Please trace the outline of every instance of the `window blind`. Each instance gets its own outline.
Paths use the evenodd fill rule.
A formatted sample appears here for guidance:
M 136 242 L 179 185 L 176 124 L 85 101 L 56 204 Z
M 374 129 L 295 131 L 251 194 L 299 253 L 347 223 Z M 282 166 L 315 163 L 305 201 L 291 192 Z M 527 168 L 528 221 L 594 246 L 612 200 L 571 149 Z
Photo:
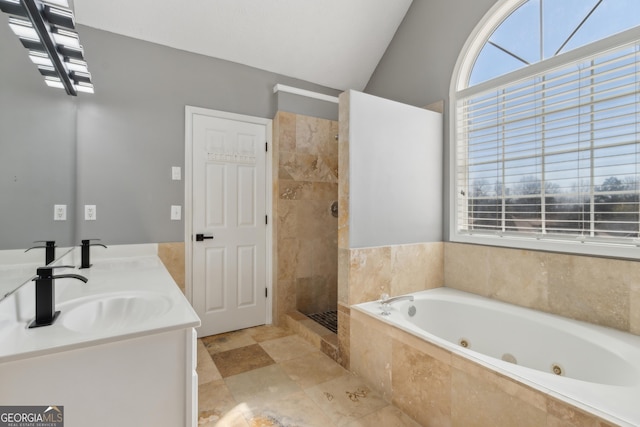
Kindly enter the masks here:
M 515 81 L 457 99 L 457 133 L 455 186 L 457 196 L 456 211 L 458 232 L 472 234 L 519 235 L 628 243 L 639 237 L 640 227 L 640 43 L 632 43 Z

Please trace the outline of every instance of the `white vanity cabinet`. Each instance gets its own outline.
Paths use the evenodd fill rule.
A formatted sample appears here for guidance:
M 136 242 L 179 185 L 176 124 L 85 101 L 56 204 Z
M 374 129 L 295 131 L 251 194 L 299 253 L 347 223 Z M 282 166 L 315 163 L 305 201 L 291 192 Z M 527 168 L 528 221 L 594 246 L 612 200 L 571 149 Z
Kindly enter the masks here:
M 108 426 L 129 427 L 151 426 L 158 427 L 197 426 L 197 388 L 195 334 L 193 327 L 122 340 L 12 361 L 0 363 L 0 405 L 11 405 L 64 406 L 64 427 Z
M 33 283 L 28 283 L 0 303 L 0 406 L 63 406 L 65 427 L 142 427 L 196 427 L 197 421 L 196 329 L 200 324 L 200 320 L 155 253 L 155 245 L 143 245 L 132 249 L 108 248 L 110 258 L 96 258 L 92 268 L 72 271 L 88 278 L 87 284 L 71 279 L 56 279 L 56 309 L 62 312 L 53 325 L 32 329 L 27 328 L 34 315 L 35 295 Z M 65 265 L 79 265 L 75 257 L 61 261 Z

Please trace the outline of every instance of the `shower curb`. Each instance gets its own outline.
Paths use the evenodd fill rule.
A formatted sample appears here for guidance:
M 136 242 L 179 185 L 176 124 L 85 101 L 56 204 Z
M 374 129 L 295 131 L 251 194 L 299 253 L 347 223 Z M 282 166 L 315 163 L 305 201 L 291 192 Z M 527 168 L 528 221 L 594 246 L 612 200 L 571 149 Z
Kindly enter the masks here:
M 305 315 L 297 311 L 286 313 L 286 321 L 287 327 L 299 336 L 335 361 L 341 364 L 341 359 L 339 355 L 337 335 L 328 329 L 309 318 Z

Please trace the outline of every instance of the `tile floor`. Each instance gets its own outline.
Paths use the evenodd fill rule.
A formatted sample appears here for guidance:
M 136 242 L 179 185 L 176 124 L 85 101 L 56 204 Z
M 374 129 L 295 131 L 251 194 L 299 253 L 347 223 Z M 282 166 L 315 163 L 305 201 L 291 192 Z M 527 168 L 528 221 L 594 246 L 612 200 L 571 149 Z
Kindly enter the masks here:
M 216 427 L 321 427 L 420 426 L 403 413 L 386 402 L 363 382 L 291 331 L 273 326 L 261 326 L 253 328 L 198 339 L 199 417 L 199 426 Z

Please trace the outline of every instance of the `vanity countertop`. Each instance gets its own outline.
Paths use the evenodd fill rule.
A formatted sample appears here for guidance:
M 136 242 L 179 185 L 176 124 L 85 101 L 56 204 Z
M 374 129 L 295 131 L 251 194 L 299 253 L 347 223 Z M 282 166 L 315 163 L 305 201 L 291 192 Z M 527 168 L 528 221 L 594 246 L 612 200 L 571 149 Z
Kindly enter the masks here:
M 198 327 L 201 321 L 156 254 L 156 245 L 127 245 L 122 247 L 92 248 L 92 267 L 88 269 L 57 268 L 54 274 L 80 274 L 88 279 L 87 283 L 72 279 L 56 279 L 56 310 L 60 310 L 61 314 L 53 325 L 31 329 L 27 327 L 35 315 L 35 287 L 33 282 L 27 283 L 0 303 L 0 363 L 80 348 L 179 329 Z M 80 265 L 80 254 L 78 248 L 58 261 L 58 265 Z

